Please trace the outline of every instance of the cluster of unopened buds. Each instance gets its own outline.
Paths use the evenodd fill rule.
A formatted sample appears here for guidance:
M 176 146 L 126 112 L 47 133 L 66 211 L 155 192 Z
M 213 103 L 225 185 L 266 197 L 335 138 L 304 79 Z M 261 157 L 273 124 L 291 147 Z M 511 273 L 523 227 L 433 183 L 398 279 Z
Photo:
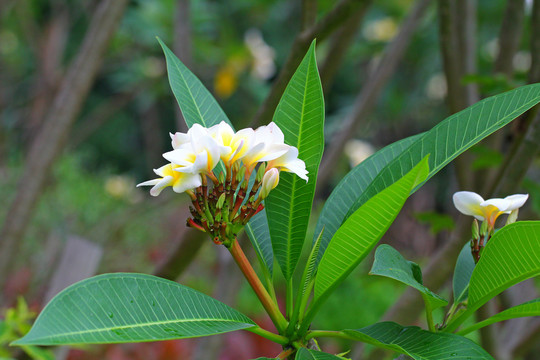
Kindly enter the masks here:
M 456 208 L 463 214 L 475 217 L 472 227 L 471 251 L 475 262 L 479 261 L 482 250 L 492 236 L 495 229 L 495 223 L 499 216 L 503 214 L 509 214 L 505 225 L 511 224 L 516 221 L 518 216 L 519 208 L 523 206 L 528 198 L 528 194 L 517 194 L 508 196 L 504 198 L 495 198 L 484 200 L 479 194 L 468 191 L 461 191 L 453 194 L 453 201 Z M 483 222 L 480 226 L 478 221 Z
M 207 232 L 217 244 L 229 246 L 239 232 L 253 216 L 264 208 L 263 201 L 278 184 L 280 171 L 291 172 L 308 181 L 305 163 L 298 158 L 298 149 L 284 143 L 284 135 L 280 128 L 274 123 L 254 129 L 248 128 L 235 132 L 227 123 L 222 122 L 209 128 L 195 124 L 185 133 L 178 132 L 171 135 L 173 150 L 162 155 L 170 163 L 154 170 L 159 178 L 140 183 L 136 186 L 152 186 L 150 194 L 157 197 L 164 188 L 171 186 L 176 193 L 186 192 L 190 196 L 193 205 L 190 209 L 192 217 L 187 220 L 188 226 Z M 223 166 L 216 176 L 215 170 L 221 160 Z

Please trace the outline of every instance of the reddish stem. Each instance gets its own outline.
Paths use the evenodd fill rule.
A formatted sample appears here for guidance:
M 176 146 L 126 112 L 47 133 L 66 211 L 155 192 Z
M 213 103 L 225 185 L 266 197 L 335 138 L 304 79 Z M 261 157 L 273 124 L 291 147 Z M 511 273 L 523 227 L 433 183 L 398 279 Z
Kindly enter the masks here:
M 245 255 L 238 242 L 235 238 L 229 248 L 229 250 L 232 256 L 259 299 L 276 327 L 279 331 L 281 333 L 286 330 L 288 325 L 283 315 L 268 293 L 266 289 L 261 282 L 249 261 Z

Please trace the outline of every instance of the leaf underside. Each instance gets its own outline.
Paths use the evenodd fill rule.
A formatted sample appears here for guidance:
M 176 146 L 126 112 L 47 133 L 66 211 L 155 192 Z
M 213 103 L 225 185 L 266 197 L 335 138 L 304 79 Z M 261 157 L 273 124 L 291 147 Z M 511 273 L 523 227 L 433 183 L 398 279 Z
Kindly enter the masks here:
M 206 295 L 174 282 L 149 275 L 124 273 L 115 273 L 97 276 L 77 283 L 69 287 L 56 296 L 42 311 L 29 333 L 21 339 L 16 341 L 13 345 L 55 345 L 66 344 L 143 342 L 205 336 L 253 327 L 255 325 L 251 319 L 222 303 Z
M 405 354 L 417 360 L 446 360 L 457 359 L 482 360 L 493 359 L 489 354 L 478 345 L 472 341 L 466 338 L 455 334 L 445 333 L 434 333 L 427 331 L 415 326 L 404 327 L 398 324 L 391 322 L 382 322 L 360 329 L 342 331 L 352 339 L 368 343 L 390 350 Z

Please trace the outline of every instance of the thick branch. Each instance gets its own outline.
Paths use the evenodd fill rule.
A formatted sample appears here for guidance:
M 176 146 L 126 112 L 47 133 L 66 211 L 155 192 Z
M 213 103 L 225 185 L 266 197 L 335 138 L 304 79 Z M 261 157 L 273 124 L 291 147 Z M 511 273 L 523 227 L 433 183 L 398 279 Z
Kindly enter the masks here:
M 0 235 L 2 242 L 0 250 L 0 288 L 17 257 L 18 247 L 24 235 L 26 226 L 30 221 L 35 205 L 41 194 L 47 177 L 55 160 L 62 149 L 68 132 L 86 97 L 95 78 L 108 44 L 120 22 L 127 0 L 102 0 L 92 18 L 89 29 L 82 43 L 81 48 L 73 62 L 70 66 L 41 131 L 30 149 L 25 169 L 15 198 L 11 205 Z
M 327 94 L 331 87 L 335 76 L 342 63 L 344 57 L 355 37 L 362 23 L 362 20 L 372 2 L 371 0 L 364 2 L 348 20 L 344 22 L 343 26 L 332 36 L 331 42 L 325 59 L 320 67 L 320 75 L 323 88 L 323 93 Z
M 193 64 L 192 57 L 192 36 L 190 10 L 190 0 L 177 0 L 174 23 L 174 50 L 179 58 L 187 67 L 191 69 Z M 178 106 L 175 107 L 176 115 L 177 130 L 183 132 L 187 132 L 187 125 L 183 116 Z
M 430 0 L 418 0 L 408 16 L 404 21 L 399 32 L 392 41 L 388 44 L 380 61 L 376 69 L 369 77 L 365 85 L 356 99 L 351 113 L 341 126 L 341 130 L 328 142 L 332 145 L 324 154 L 318 178 L 318 193 L 323 188 L 330 178 L 334 167 L 342 153 L 345 144 L 356 132 L 359 126 L 376 104 L 377 99 L 385 85 L 390 78 L 394 73 L 424 14 L 430 3 Z
M 367 0 L 340 0 L 338 4 L 323 18 L 310 28 L 298 34 L 295 39 L 288 57 L 283 66 L 269 93 L 251 123 L 251 127 L 256 127 L 270 122 L 276 107 L 288 83 L 309 47 L 313 39 L 317 39 L 320 44 L 330 34 L 352 15 L 357 7 L 363 4 Z
M 502 73 L 511 79 L 513 72 L 513 59 L 519 48 L 520 42 L 522 35 L 524 15 L 524 0 L 508 0 L 500 30 L 499 37 L 499 52 L 494 65 L 494 69 L 495 73 Z

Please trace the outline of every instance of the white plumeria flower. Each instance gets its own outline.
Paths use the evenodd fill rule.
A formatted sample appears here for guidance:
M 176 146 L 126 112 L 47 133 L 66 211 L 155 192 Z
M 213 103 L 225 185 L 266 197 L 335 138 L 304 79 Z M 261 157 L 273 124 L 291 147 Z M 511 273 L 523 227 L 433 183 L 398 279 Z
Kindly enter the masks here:
M 284 143 L 284 135 L 280 128 L 273 122 L 268 125 L 257 128 L 254 132 L 255 139 L 254 140 L 254 146 L 248 150 L 242 160 L 249 171 L 252 170 L 257 163 L 274 160 L 283 155 L 290 149 L 290 146 Z
M 279 181 L 279 170 L 275 168 L 274 168 L 267 170 L 263 177 L 261 184 L 260 197 L 263 199 L 267 197 L 271 190 L 272 190 L 278 185 Z
M 168 164 L 153 170 L 160 178 L 151 180 L 138 184 L 137 187 L 144 186 L 153 186 L 149 193 L 153 196 L 158 196 L 165 187 L 172 186 L 174 192 L 181 193 L 202 185 L 201 176 L 197 174 L 186 173 L 175 171 L 179 166 L 174 164 Z
M 164 158 L 172 163 L 180 166 L 174 169 L 175 171 L 189 173 L 201 173 L 210 174 L 219 161 L 221 152 L 223 151 L 222 147 L 209 135 L 207 129 L 198 124 L 194 124 L 192 128 L 188 131 L 190 141 L 181 143 L 179 142 L 184 140 L 183 137 L 179 137 L 178 148 L 170 152 L 163 154 Z
M 481 221 L 487 221 L 488 227 L 492 229 L 498 216 L 502 214 L 508 214 L 524 205 L 524 204 L 528 198 L 528 194 L 517 194 L 508 196 L 504 198 L 494 198 L 486 200 L 476 193 L 468 191 L 462 191 L 454 193 L 453 197 L 453 201 L 456 208 L 463 214 L 472 216 Z
M 296 147 L 290 146 L 286 153 L 275 159 L 268 162 L 268 169 L 272 168 L 276 168 L 283 171 L 290 172 L 294 173 L 307 182 L 308 180 L 306 167 L 304 161 L 298 159 L 298 150 Z
M 213 139 L 220 145 L 221 154 L 221 158 L 228 167 L 235 162 L 241 159 L 254 144 L 255 140 L 255 134 L 253 129 L 249 128 L 243 129 L 235 133 L 231 126 L 222 121 L 222 122 L 209 128 L 208 132 Z

